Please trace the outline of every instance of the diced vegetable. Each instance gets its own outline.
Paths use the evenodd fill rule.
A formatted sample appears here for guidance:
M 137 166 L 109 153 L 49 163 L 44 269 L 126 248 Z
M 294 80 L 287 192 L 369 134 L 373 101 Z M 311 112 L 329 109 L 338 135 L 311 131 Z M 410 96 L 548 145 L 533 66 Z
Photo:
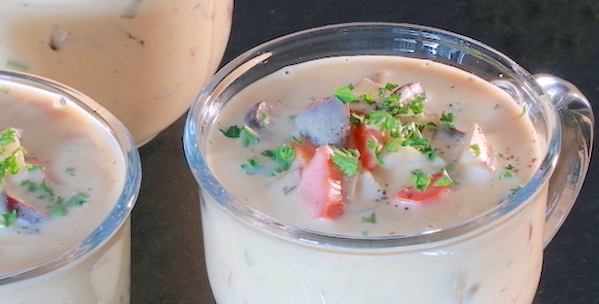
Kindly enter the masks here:
M 384 133 L 371 126 L 361 124 L 352 129 L 351 135 L 356 147 L 360 153 L 359 159 L 363 168 L 366 170 L 371 170 L 382 164 L 380 153 L 383 146 Z
M 343 189 L 344 185 L 343 180 L 343 174 L 337 166 L 331 161 L 332 149 L 328 146 L 320 146 L 315 150 L 315 154 L 307 163 L 302 171 L 299 187 L 299 193 L 302 203 L 305 204 L 312 216 L 319 218 L 334 219 L 338 217 L 343 213 L 345 208 L 344 193 Z
M 369 207 L 375 207 L 380 202 L 386 199 L 385 192 L 383 188 L 375 178 L 370 171 L 362 171 L 347 180 L 347 191 L 350 196 L 349 201 L 354 202 L 359 202 L 359 203 Z

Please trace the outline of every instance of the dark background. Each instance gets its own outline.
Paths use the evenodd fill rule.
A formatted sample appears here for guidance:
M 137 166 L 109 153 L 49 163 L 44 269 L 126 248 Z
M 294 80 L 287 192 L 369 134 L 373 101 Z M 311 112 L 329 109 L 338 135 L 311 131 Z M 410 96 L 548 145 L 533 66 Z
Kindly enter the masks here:
M 249 48 L 273 38 L 295 31 L 328 24 L 358 21 L 402 22 L 432 26 L 462 34 L 483 42 L 512 58 L 532 73 L 551 73 L 573 82 L 590 100 L 596 112 L 599 100 L 599 0 L 455 0 L 343 0 L 238 0 L 235 4 L 231 37 L 224 61 L 229 61 Z M 132 303 L 214 303 L 207 280 L 204 263 L 197 186 L 185 163 L 181 146 L 182 123 L 181 119 L 140 149 L 144 176 L 140 197 L 133 213 L 132 276 Z M 535 304 L 568 303 L 599 303 L 599 169 L 596 161 L 592 161 L 585 185 L 578 200 L 566 222 L 546 251 L 544 269 Z

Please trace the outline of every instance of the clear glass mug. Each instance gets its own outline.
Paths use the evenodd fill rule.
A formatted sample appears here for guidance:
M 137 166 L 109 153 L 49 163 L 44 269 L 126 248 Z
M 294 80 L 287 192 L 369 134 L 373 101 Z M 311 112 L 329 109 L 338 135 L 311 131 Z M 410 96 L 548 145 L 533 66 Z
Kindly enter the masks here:
M 404 303 L 532 303 L 540 276 L 543 249 L 560 227 L 576 199 L 587 171 L 592 144 L 594 119 L 588 100 L 571 84 L 551 75 L 532 75 L 501 53 L 475 40 L 442 30 L 410 24 L 354 23 L 328 26 L 287 35 L 253 48 L 226 65 L 208 82 L 189 112 L 184 133 L 184 145 L 187 161 L 200 186 L 204 243 L 208 275 L 213 293 L 218 303 L 386 303 L 393 301 Z M 237 200 L 216 180 L 206 162 L 207 133 L 220 109 L 241 89 L 265 76 L 286 66 L 323 57 L 361 55 L 365 54 L 402 56 L 428 59 L 457 67 L 479 76 L 505 90 L 521 104 L 526 105 L 537 132 L 547 141 L 543 161 L 532 177 L 519 191 L 488 212 L 459 224 L 430 232 L 388 237 L 347 237 L 312 231 L 285 224 L 254 210 Z M 529 239 L 522 241 L 522 231 L 530 231 Z
M 206 80 L 215 72 L 223 56 L 230 32 L 233 0 L 180 0 L 176 1 L 160 0 L 64 0 L 58 1 L 36 0 L 29 1 L 7 0 L 0 3 L 0 68 L 28 72 L 55 80 L 77 89 L 100 103 L 115 115 L 129 129 L 138 145 L 142 145 L 171 124 L 185 112 Z
M 72 247 L 57 243 L 43 242 L 48 246 L 63 247 L 64 251 L 37 264 L 15 271 L 6 272 L 6 259 L 0 267 L 0 294 L 2 303 L 21 303 L 25 304 L 46 303 L 50 304 L 77 303 L 85 304 L 108 303 L 126 304 L 130 302 L 130 279 L 131 224 L 130 215 L 138 196 L 141 180 L 141 164 L 137 148 L 129 132 L 111 113 L 87 96 L 73 89 L 51 80 L 24 73 L 0 69 L 0 100 L 7 98 L 12 90 L 19 90 L 35 96 L 36 100 L 53 107 L 59 102 L 61 106 L 76 108 L 84 118 L 100 130 L 85 135 L 94 138 L 102 138 L 103 148 L 113 153 L 113 160 L 122 163 L 123 172 L 116 173 L 123 183 L 116 194 L 114 201 L 96 200 L 87 204 L 100 202 L 108 205 L 102 208 L 109 211 L 95 226 L 88 235 L 84 236 Z M 33 131 L 38 137 L 53 131 L 52 126 L 45 125 L 39 128 L 23 128 L 23 135 Z M 6 243 L 3 250 L 17 250 L 14 244 Z M 38 243 L 35 250 L 52 252 Z M 26 235 L 17 242 L 28 243 Z M 50 220 L 56 222 L 64 219 L 57 217 Z M 45 226 L 41 226 L 39 234 L 43 234 Z M 31 123 L 31 118 L 26 118 L 27 124 Z M 19 116 L 29 117 L 27 112 Z M 69 212 L 65 217 L 76 215 Z M 84 222 L 94 221 L 87 217 Z M 78 150 L 77 146 L 68 148 Z M 83 127 L 77 123 L 76 128 Z M 2 125 L 8 124 L 3 120 Z M 2 235 L 3 240 L 8 239 Z

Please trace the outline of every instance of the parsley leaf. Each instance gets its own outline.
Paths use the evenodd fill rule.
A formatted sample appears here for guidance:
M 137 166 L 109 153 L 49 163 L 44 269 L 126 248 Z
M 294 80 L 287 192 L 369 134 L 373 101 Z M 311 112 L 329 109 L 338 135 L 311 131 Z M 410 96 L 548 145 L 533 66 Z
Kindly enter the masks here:
M 366 103 L 367 104 L 372 105 L 376 104 L 376 100 L 373 97 L 371 93 L 365 93 L 361 95 L 360 94 L 358 102 L 359 101 L 362 101 Z
M 264 110 L 258 110 L 256 114 L 257 118 L 257 122 L 259 126 L 265 126 L 269 124 L 269 120 L 270 116 L 268 112 Z
M 368 223 L 375 224 L 376 222 L 376 215 L 373 211 L 369 216 L 365 217 L 362 217 L 361 220 L 364 223 Z
M 279 146 L 274 150 L 267 150 L 262 152 L 262 156 L 263 155 L 272 159 L 276 164 L 276 166 L 274 170 L 277 174 L 287 170 L 291 168 L 292 165 L 295 158 L 295 154 L 296 150 L 293 146 L 287 144 L 283 144 Z
M 240 136 L 241 128 L 235 125 L 233 125 L 226 130 L 220 129 L 218 130 L 220 131 L 226 136 L 230 138 L 237 138 Z
M 331 159 L 339 168 L 345 175 L 350 176 L 356 174 L 360 168 L 359 157 L 360 153 L 355 149 L 344 149 L 332 148 L 333 152 L 331 158 Z
M 454 181 L 449 175 L 446 169 L 443 169 L 442 174 L 439 178 L 433 185 L 436 186 L 443 186 L 448 185 L 453 183 Z
M 334 96 L 338 99 L 344 104 L 351 103 L 356 101 L 356 98 L 352 91 L 354 87 L 352 84 L 347 85 L 349 86 L 342 87 L 334 90 Z
M 367 140 L 366 145 L 367 147 L 372 153 L 374 155 L 378 165 L 383 167 L 383 161 L 381 153 L 383 148 L 383 145 L 373 136 L 372 136 Z
M 410 180 L 415 189 L 419 191 L 425 191 L 428 187 L 431 181 L 432 177 L 429 175 L 425 173 L 420 170 L 416 169 L 416 170 L 411 171 Z
M 18 215 L 16 210 L 11 210 L 1 214 L 3 221 L 1 224 L 1 226 L 6 227 L 10 227 L 16 220 Z
M 398 138 L 400 135 L 401 126 L 401 122 L 397 119 L 387 112 L 383 111 L 370 111 L 367 118 L 362 122 L 365 124 L 369 124 L 374 126 L 380 131 L 386 131 L 391 137 Z
M 479 144 L 473 144 L 469 146 L 469 150 L 471 151 L 473 155 L 477 157 L 481 155 L 481 148 Z
M 450 113 L 444 112 L 442 112 L 441 115 L 440 119 L 442 126 L 443 129 L 447 131 L 448 130 L 455 127 L 453 123 L 453 122 L 455 118 L 453 113 L 449 112 Z
M 262 171 L 263 167 L 262 163 L 259 161 L 257 157 L 252 157 L 245 162 L 247 163 L 242 164 L 241 167 L 246 174 L 256 174 Z
M 258 135 L 255 131 L 246 125 L 242 125 L 241 127 L 234 125 L 225 130 L 219 129 L 224 135 L 230 138 L 240 138 L 242 146 L 247 147 L 251 145 L 255 144 L 259 142 Z
M 5 146 L 16 141 L 17 130 L 12 128 L 8 128 L 1 132 L 0 133 L 0 146 Z
M 511 178 L 515 177 L 514 167 L 510 164 L 507 165 L 507 166 L 503 168 L 503 172 L 501 173 L 499 177 L 500 179 Z
M 247 147 L 251 145 L 255 144 L 259 142 L 259 140 L 258 136 L 256 132 L 246 125 L 245 125 L 241 128 L 239 136 L 240 137 L 242 146 Z

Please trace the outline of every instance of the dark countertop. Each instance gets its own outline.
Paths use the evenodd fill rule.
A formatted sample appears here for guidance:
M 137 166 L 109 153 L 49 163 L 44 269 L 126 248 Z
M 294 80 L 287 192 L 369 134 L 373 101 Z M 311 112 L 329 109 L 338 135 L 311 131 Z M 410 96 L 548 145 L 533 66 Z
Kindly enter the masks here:
M 327 24 L 356 21 L 405 22 L 433 26 L 462 34 L 481 41 L 506 54 L 532 73 L 552 73 L 576 84 L 592 103 L 596 113 L 599 103 L 599 0 L 506 0 L 502 1 L 480 0 L 407 0 L 399 1 L 375 0 L 314 0 L 292 1 L 270 0 L 239 0 L 235 3 L 233 27 L 229 46 L 224 60 L 228 61 L 250 48 L 264 41 L 295 31 Z M 205 273 L 197 187 L 183 157 L 181 140 L 183 123 L 182 118 L 141 149 L 143 172 L 142 192 L 133 214 L 132 273 L 132 303 L 214 303 Z M 599 303 L 599 186 L 599 171 L 596 150 L 585 184 L 578 200 L 566 222 L 546 250 L 543 274 L 535 303 Z

